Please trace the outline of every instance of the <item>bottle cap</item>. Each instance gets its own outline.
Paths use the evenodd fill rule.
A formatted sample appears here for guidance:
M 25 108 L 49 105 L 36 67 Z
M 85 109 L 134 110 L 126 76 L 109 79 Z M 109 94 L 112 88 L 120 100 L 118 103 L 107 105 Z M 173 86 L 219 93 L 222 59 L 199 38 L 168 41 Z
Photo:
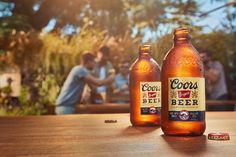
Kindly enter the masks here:
M 227 133 L 209 133 L 208 135 L 208 139 L 211 140 L 230 140 L 229 134 Z

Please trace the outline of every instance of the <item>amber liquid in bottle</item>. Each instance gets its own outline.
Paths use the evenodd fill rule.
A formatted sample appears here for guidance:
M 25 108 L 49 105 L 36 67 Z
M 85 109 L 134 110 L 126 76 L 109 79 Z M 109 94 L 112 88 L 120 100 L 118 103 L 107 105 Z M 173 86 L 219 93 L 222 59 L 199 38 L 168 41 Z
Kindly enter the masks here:
M 130 120 L 133 126 L 153 126 L 160 125 L 160 118 L 161 98 L 161 91 L 160 72 L 160 68 L 159 66 L 154 59 L 150 56 L 151 50 L 151 46 L 149 45 L 144 45 L 139 47 L 139 58 L 135 61 L 131 67 L 130 74 Z
M 205 130 L 205 87 L 203 65 L 199 55 L 195 48 L 194 48 L 190 42 L 190 37 L 188 29 L 179 28 L 174 31 L 174 45 L 169 51 L 165 57 L 163 63 L 161 76 L 162 86 L 162 97 L 161 128 L 165 135 L 174 135 L 193 136 L 202 135 Z

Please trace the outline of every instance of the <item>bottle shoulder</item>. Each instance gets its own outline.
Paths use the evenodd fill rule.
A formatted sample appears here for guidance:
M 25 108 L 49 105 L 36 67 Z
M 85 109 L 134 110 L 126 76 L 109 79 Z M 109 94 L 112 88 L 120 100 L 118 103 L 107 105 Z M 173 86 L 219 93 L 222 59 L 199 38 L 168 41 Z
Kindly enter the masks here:
M 158 63 L 152 58 L 138 58 L 131 66 L 131 71 L 137 70 L 142 71 L 150 71 L 152 68 L 152 70 L 156 70 L 160 71 L 160 67 Z
M 164 62 L 169 61 L 180 61 L 180 60 L 182 61 L 177 63 L 179 64 L 189 63 L 193 63 L 197 62 L 201 63 L 201 59 L 197 51 L 194 47 L 190 45 L 191 46 L 178 46 L 171 48 L 167 54 L 164 59 Z M 174 64 L 176 64 L 175 62 Z
M 170 74 L 186 75 L 190 75 L 190 73 L 202 76 L 204 72 L 203 64 L 199 55 L 196 49 L 192 46 L 178 46 L 171 48 L 167 55 L 165 57 L 163 61 L 162 67 L 162 71 L 165 71 L 165 74 L 169 73 Z M 166 72 L 167 70 L 168 68 L 168 72 Z

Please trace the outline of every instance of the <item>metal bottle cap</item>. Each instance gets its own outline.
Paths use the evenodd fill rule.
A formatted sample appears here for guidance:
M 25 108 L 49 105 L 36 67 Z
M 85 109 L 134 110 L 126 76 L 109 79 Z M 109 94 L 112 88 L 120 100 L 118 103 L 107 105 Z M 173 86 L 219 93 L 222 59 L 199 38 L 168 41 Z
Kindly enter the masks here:
M 211 140 L 230 140 L 229 134 L 227 133 L 209 133 L 208 135 L 208 139 Z

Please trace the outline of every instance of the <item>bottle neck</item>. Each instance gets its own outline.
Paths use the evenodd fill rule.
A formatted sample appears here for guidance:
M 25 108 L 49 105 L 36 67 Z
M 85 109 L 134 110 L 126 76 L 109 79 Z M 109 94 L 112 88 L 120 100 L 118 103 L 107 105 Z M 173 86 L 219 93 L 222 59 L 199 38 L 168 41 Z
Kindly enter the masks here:
M 150 53 L 148 52 L 139 52 L 139 58 L 151 58 Z
M 187 44 L 191 44 L 190 39 L 188 38 L 174 38 L 174 46 Z
M 189 30 L 185 28 L 177 28 L 176 30 L 175 28 L 174 35 L 174 43 L 175 47 L 177 45 L 190 44 L 190 41 L 191 37 L 189 33 Z
M 151 51 L 152 53 L 151 46 L 150 45 L 143 45 L 139 47 L 139 58 L 150 58 L 150 57 Z

